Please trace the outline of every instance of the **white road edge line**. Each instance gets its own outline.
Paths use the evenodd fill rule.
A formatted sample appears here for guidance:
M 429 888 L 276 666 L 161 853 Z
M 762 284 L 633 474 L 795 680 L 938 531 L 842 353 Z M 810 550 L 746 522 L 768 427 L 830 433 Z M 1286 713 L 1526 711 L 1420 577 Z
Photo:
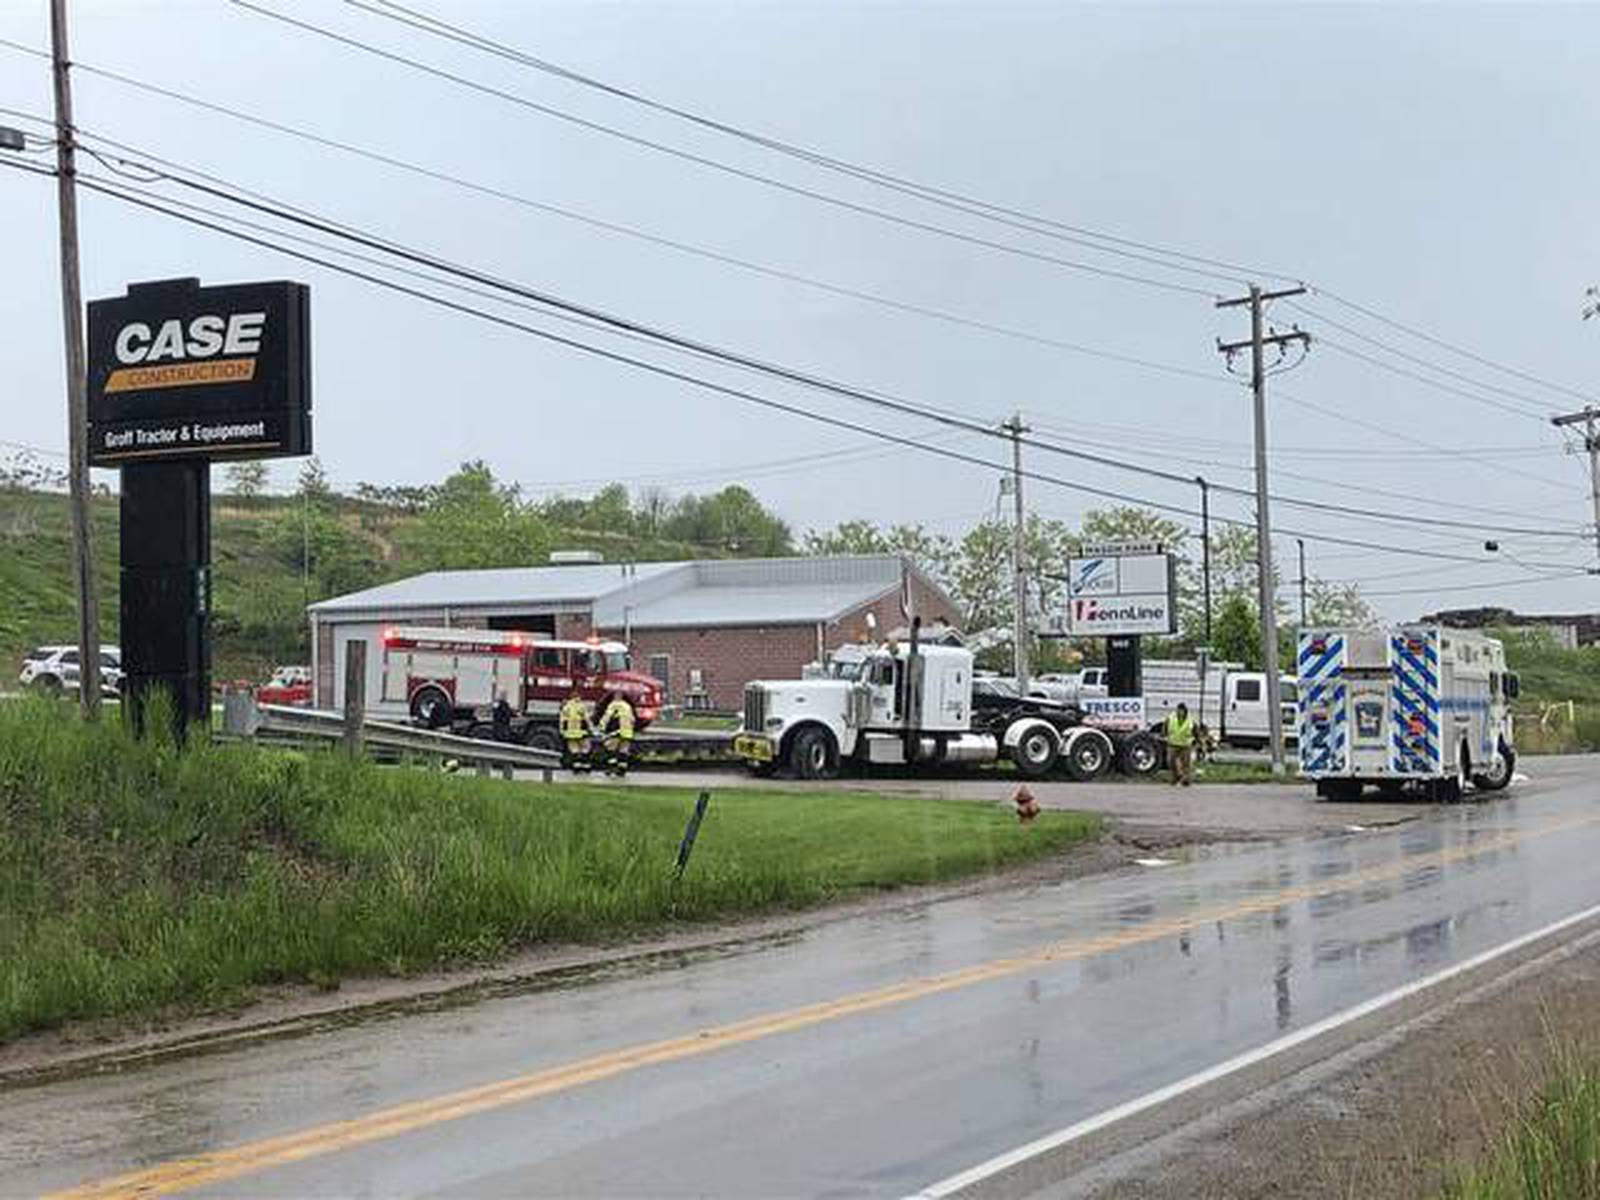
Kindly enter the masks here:
M 1273 1041 L 1037 1139 L 922 1189 L 908 1200 L 940 1200 L 1132 1116 L 1266 1060 L 1397 1003 L 1459 975 L 1465 974 L 1565 929 L 1600 916 L 1600 904 L 1561 919 L 1422 978 L 1372 998 Z

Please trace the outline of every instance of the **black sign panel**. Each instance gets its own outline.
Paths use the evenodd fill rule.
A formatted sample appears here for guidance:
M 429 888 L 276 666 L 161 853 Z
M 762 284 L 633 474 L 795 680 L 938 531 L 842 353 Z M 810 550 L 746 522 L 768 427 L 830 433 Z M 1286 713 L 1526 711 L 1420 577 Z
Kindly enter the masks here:
M 294 456 L 311 453 L 309 290 L 304 284 L 280 281 L 203 288 L 192 278 L 131 285 L 126 296 L 88 304 L 88 378 L 89 462 L 101 466 L 178 459 L 225 459 Z

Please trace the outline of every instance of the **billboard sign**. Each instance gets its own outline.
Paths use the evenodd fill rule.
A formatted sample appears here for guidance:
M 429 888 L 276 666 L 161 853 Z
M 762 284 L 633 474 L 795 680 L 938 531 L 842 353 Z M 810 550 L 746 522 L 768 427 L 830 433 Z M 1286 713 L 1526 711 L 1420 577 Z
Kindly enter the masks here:
M 1176 633 L 1177 625 L 1175 571 L 1172 556 L 1160 552 L 1117 554 L 1089 554 L 1069 560 L 1066 632 L 1074 636 L 1115 636 Z
M 89 462 L 99 467 L 162 460 L 260 458 L 304 455 L 311 452 L 309 290 L 304 284 L 277 281 L 202 288 L 195 278 L 131 285 L 125 296 L 94 301 L 88 305 L 88 380 Z
M 1127 697 L 1082 697 L 1076 702 L 1084 714 L 1085 723 L 1096 728 L 1124 731 L 1138 731 L 1146 727 L 1146 706 L 1143 696 Z

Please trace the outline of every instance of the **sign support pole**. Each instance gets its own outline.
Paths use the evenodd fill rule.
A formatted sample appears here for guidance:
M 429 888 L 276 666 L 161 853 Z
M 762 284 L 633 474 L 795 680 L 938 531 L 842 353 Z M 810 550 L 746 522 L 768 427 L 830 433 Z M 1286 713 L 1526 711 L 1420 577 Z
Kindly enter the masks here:
M 92 721 L 99 717 L 101 687 L 98 596 L 94 556 L 87 445 L 88 432 L 83 314 L 80 288 L 79 245 L 75 183 L 75 150 L 67 37 L 66 0 L 51 0 L 50 9 L 56 143 L 59 246 L 68 411 L 69 482 L 74 581 L 77 591 L 80 713 Z

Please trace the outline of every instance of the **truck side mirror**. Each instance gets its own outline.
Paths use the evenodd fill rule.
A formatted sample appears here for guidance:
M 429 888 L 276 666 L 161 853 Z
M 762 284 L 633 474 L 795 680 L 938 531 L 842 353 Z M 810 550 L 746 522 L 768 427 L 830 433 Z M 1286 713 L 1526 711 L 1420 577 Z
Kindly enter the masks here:
M 1516 674 L 1507 672 L 1503 678 L 1503 690 L 1507 699 L 1517 699 L 1520 694 L 1520 679 Z

